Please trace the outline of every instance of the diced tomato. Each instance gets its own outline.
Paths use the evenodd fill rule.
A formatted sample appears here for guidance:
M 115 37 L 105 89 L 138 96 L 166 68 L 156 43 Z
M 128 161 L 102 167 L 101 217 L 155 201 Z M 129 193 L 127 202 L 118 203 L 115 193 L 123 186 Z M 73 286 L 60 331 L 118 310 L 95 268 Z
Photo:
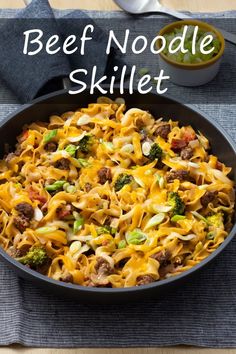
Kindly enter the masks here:
M 71 214 L 70 211 L 66 210 L 60 210 L 57 214 L 59 218 L 59 219 L 63 219 Z
M 46 197 L 40 195 L 38 191 L 34 190 L 31 186 L 29 190 L 28 194 L 29 192 L 29 197 L 32 201 L 37 200 L 42 204 L 45 204 L 47 202 L 47 198 L 44 198 Z
M 62 208 L 58 208 L 57 211 L 57 215 L 59 219 L 64 219 L 69 216 L 71 215 L 72 209 L 70 205 L 67 205 L 64 209 Z
M 172 139 L 171 145 L 171 149 L 175 150 L 173 151 L 177 151 L 181 150 L 187 146 L 189 144 L 183 139 Z
M 196 135 L 194 131 L 191 127 L 186 127 L 184 132 L 183 135 L 183 140 L 185 140 L 188 144 L 191 140 L 192 141 L 196 139 Z
M 27 130 L 24 132 L 23 133 L 20 139 L 21 142 L 25 141 L 29 136 L 29 130 Z
M 216 169 L 220 170 L 221 172 L 223 169 L 223 164 L 221 162 L 217 161 L 216 164 Z

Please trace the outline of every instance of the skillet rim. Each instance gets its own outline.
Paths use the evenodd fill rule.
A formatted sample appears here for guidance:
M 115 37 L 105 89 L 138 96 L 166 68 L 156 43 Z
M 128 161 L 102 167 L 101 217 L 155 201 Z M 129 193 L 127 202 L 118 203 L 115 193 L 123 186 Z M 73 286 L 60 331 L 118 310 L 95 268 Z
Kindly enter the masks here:
M 220 254 L 229 244 L 233 239 L 236 233 L 236 219 L 234 225 L 234 226 L 225 240 L 212 254 L 196 265 L 188 270 L 178 275 L 145 285 L 122 288 L 107 288 L 87 287 L 75 284 L 62 282 L 48 277 L 23 265 L 7 254 L 1 246 L 0 249 L 0 257 L 6 264 L 11 266 L 30 276 L 34 281 L 38 280 L 44 283 L 44 285 L 49 284 L 56 287 L 63 288 L 63 290 L 70 289 L 79 293 L 88 294 L 92 295 L 97 293 L 100 294 L 115 296 L 118 294 L 127 294 L 139 292 L 143 290 L 149 290 L 157 288 L 164 288 L 187 277 L 201 269 L 208 264 Z M 163 98 L 171 101 L 171 104 L 176 104 L 181 106 L 202 116 L 205 120 L 209 122 L 212 127 L 220 132 L 224 137 L 227 143 L 233 151 L 236 159 L 236 144 L 233 139 L 225 130 L 221 125 L 210 116 L 198 108 L 191 104 L 185 104 L 167 95 L 162 95 Z M 10 121 L 16 117 L 19 113 L 22 113 L 29 108 L 39 103 L 46 104 L 46 100 L 68 93 L 68 89 L 63 89 L 40 97 L 33 100 L 29 103 L 22 105 L 0 121 L 0 130 Z M 158 94 L 152 93 L 148 93 L 148 95 L 158 96 Z M 118 96 L 122 97 L 126 97 L 126 91 L 124 94 Z M 138 94 L 138 92 L 134 90 L 134 94 Z M 236 175 L 234 179 L 236 183 Z

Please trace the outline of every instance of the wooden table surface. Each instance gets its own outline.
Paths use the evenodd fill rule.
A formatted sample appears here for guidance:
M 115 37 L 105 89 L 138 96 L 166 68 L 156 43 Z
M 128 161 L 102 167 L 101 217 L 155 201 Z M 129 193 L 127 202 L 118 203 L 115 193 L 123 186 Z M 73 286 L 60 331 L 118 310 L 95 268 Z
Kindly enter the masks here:
M 236 0 L 162 0 L 162 3 L 167 6 L 181 10 L 186 10 L 203 12 L 210 11 L 214 12 L 219 11 L 232 10 L 232 9 L 236 10 Z M 56 8 L 78 8 L 100 10 L 118 10 L 117 6 L 114 4 L 112 0 L 49 0 L 52 6 Z M 11 8 L 15 8 L 24 7 L 24 0 L 0 0 L 0 7 Z
M 6 348 L 4 347 L 0 348 L 0 354 L 13 354 L 17 353 L 24 354 L 133 354 L 135 351 L 135 354 L 210 354 L 236 354 L 236 349 L 222 349 L 218 350 L 212 349 L 205 349 L 190 347 L 180 347 L 164 348 L 148 349 L 144 348 L 136 349 L 46 349 L 24 348 L 17 345 Z M 236 10 L 236 0 L 163 0 L 164 4 L 175 9 L 204 12 L 213 12 L 231 10 Z M 118 9 L 112 0 L 50 0 L 51 5 L 56 8 L 79 8 L 83 9 L 106 10 L 106 11 Z M 24 0 L 0 0 L 0 8 L 19 8 L 24 7 Z M 126 0 L 130 2 L 135 0 Z

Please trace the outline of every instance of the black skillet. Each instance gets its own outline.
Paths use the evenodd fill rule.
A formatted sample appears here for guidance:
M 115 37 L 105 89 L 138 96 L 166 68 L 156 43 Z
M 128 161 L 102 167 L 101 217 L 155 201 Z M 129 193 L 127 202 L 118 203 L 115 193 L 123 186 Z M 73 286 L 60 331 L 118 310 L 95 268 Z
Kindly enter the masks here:
M 6 254 L 4 250 L 0 248 L 0 259 L 15 271 L 18 275 L 31 281 L 48 291 L 65 296 L 69 296 L 76 297 L 78 301 L 90 303 L 107 303 L 127 302 L 141 299 L 143 298 L 158 297 L 162 294 L 166 294 L 175 288 L 179 287 L 183 282 L 190 281 L 193 276 L 221 253 L 234 237 L 236 230 L 236 224 L 222 245 L 212 254 L 206 259 L 196 266 L 180 275 L 144 286 L 118 289 L 108 288 L 90 288 L 56 281 L 40 274 L 22 265 Z M 235 181 L 236 171 L 236 146 L 234 142 L 227 134 L 217 123 L 214 119 L 210 117 L 189 105 L 188 106 L 166 97 L 153 94 L 141 95 L 136 92 L 130 96 L 127 91 L 123 96 L 128 107 L 136 107 L 148 110 L 157 118 L 161 117 L 168 119 L 178 120 L 183 125 L 192 125 L 194 129 L 202 131 L 209 139 L 212 147 L 212 152 L 218 156 L 221 161 L 232 167 L 232 172 L 231 176 Z M 28 124 L 33 121 L 40 120 L 46 121 L 52 113 L 56 113 L 60 114 L 66 111 L 73 110 L 79 107 L 85 107 L 90 103 L 95 102 L 99 94 L 90 95 L 88 91 L 78 95 L 69 95 L 66 89 L 47 95 L 35 100 L 31 103 L 25 105 L 3 120 L 0 125 L 0 151 L 3 152 L 5 142 L 13 146 L 16 142 L 16 138 L 20 133 L 24 124 Z M 108 97 L 114 98 L 121 97 L 117 90 L 113 95 Z

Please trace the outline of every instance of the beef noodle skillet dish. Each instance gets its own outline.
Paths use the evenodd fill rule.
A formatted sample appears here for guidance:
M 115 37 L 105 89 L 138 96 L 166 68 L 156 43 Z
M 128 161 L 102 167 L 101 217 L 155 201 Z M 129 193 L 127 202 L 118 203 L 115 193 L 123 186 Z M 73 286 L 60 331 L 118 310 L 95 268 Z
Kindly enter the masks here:
M 113 101 L 107 98 L 100 98 L 97 102 L 75 112 L 66 112 L 60 116 L 52 115 L 48 122 L 36 122 L 24 127 L 13 152 L 8 152 L 0 162 L 0 244 L 7 253 L 26 266 L 56 280 L 72 283 L 88 287 L 109 287 L 118 288 L 144 285 L 177 275 L 193 267 L 214 252 L 225 239 L 231 230 L 234 207 L 234 183 L 228 176 L 232 168 L 224 165 L 211 151 L 208 140 L 201 131 L 188 126 L 180 126 L 173 116 L 166 122 L 148 112 L 137 108 L 126 109 L 124 101 L 120 99 Z

